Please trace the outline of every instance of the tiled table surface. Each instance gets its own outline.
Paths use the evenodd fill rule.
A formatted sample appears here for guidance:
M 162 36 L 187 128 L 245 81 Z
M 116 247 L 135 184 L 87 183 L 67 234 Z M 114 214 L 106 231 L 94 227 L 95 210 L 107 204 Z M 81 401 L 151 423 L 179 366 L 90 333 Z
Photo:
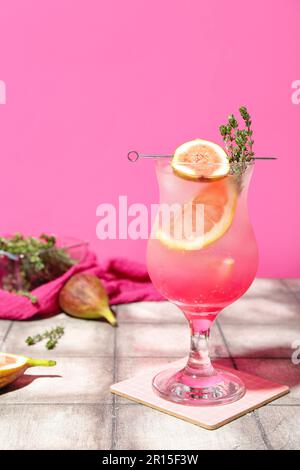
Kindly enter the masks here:
M 197 449 L 295 449 L 300 447 L 300 365 L 292 364 L 291 357 L 297 342 L 300 348 L 300 280 L 283 280 L 257 279 L 244 297 L 223 311 L 212 331 L 211 352 L 216 359 L 230 366 L 287 384 L 291 387 L 291 393 L 215 431 L 208 431 L 146 407 L 111 395 L 109 391 L 110 384 L 159 364 L 164 364 L 187 354 L 189 342 L 188 327 L 180 311 L 168 302 L 152 303 L 148 302 L 117 306 L 116 310 L 120 326 L 114 329 L 104 322 L 77 320 L 61 314 L 56 317 L 26 322 L 12 322 L 0 320 L 0 350 L 38 357 L 46 357 L 58 360 L 55 368 L 41 368 L 29 369 L 26 375 L 0 394 L 0 449 Z M 65 334 L 56 349 L 47 352 L 41 344 L 29 348 L 24 341 L 26 337 L 55 325 L 66 326 Z

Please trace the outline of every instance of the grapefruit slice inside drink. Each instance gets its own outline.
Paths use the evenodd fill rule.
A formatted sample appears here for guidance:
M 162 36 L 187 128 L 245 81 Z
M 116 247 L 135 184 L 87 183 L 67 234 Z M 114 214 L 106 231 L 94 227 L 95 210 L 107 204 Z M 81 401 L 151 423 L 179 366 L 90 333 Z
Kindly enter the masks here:
M 237 202 L 237 191 L 231 181 L 227 178 L 223 178 L 206 184 L 201 192 L 186 204 L 182 205 L 175 211 L 170 211 L 169 215 L 169 219 L 162 224 L 160 218 L 159 221 L 156 236 L 164 245 L 173 250 L 198 250 L 207 247 L 222 237 L 230 227 L 233 220 Z M 183 227 L 191 227 L 187 234 Z M 199 211 L 200 217 L 196 213 L 198 206 L 202 209 Z M 197 218 L 202 218 L 201 223 L 197 223 Z
M 178 147 L 175 152 L 171 164 L 173 169 L 176 174 L 184 178 L 197 180 L 201 178 L 215 179 L 220 178 L 228 174 L 230 168 L 226 152 L 218 144 L 202 139 L 195 139 L 195 140 L 187 142 Z

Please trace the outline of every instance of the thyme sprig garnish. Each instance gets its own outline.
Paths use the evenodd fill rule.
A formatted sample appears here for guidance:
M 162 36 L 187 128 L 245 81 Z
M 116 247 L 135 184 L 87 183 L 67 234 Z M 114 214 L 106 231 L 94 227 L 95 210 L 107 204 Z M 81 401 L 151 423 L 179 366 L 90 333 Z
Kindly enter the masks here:
M 228 157 L 230 162 L 248 162 L 252 160 L 254 155 L 253 148 L 254 141 L 253 138 L 253 132 L 251 126 L 252 122 L 251 117 L 245 106 L 241 106 L 239 111 L 244 123 L 244 128 L 241 129 L 237 120 L 233 114 L 229 115 L 227 124 L 219 126 L 219 129 L 224 142 Z
M 46 348 L 50 350 L 55 348 L 57 344 L 59 339 L 61 338 L 64 333 L 64 327 L 60 326 L 55 327 L 49 330 L 45 330 L 42 334 L 37 334 L 33 336 L 29 336 L 25 341 L 29 346 L 34 345 L 43 340 L 43 339 L 47 339 L 47 341 L 45 345 Z

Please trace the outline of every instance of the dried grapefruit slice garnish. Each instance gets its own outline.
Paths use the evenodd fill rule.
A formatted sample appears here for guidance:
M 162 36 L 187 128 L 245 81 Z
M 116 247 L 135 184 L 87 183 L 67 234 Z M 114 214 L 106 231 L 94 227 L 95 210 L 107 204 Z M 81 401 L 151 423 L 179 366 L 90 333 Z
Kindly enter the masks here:
M 201 139 L 195 139 L 195 140 L 187 142 L 178 147 L 175 152 L 171 164 L 174 171 L 181 177 L 196 180 L 202 178 L 216 179 L 224 176 L 228 174 L 230 168 L 226 152 L 219 145 L 209 141 Z
M 237 192 L 234 185 L 228 178 L 224 178 L 206 184 L 202 191 L 187 204 L 181 206 L 179 210 L 170 213 L 168 224 L 160 225 L 156 232 L 156 237 L 166 246 L 171 249 L 178 250 L 198 250 L 208 246 L 222 237 L 230 227 L 233 220 L 237 202 Z M 176 231 L 175 228 L 184 223 L 191 224 L 192 228 L 191 232 L 192 236 L 184 236 L 184 231 L 180 229 Z M 196 223 L 196 209 L 198 205 L 202 205 L 202 224 L 198 227 Z M 181 233 L 180 237 L 174 235 Z M 163 228 L 167 226 L 168 230 Z

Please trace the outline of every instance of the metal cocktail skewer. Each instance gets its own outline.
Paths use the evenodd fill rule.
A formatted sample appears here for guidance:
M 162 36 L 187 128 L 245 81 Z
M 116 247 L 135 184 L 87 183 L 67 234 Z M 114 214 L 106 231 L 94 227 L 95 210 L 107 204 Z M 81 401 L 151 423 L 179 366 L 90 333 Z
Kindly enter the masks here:
M 172 158 L 173 156 L 174 155 L 168 154 L 154 154 L 156 155 L 150 154 L 141 154 L 136 151 L 129 151 L 127 155 L 128 160 L 131 162 L 136 162 L 138 159 L 143 158 Z M 254 160 L 275 160 L 278 158 L 276 157 L 273 156 L 269 157 L 253 157 Z

